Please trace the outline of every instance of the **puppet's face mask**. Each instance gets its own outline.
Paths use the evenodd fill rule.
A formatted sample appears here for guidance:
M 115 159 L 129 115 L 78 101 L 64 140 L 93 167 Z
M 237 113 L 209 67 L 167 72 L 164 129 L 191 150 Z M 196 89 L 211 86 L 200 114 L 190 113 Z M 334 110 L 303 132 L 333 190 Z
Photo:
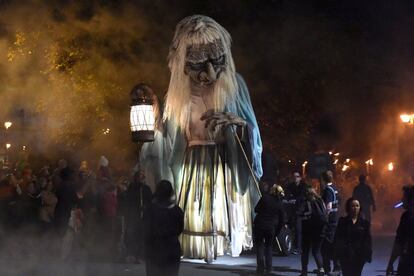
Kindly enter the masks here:
M 220 75 L 226 68 L 226 57 L 222 43 L 220 40 L 216 40 L 215 42 L 206 44 L 194 45 L 189 46 L 186 51 L 185 74 L 189 76 L 192 82 L 196 85 L 202 87 L 207 87 L 213 85 L 220 76 Z

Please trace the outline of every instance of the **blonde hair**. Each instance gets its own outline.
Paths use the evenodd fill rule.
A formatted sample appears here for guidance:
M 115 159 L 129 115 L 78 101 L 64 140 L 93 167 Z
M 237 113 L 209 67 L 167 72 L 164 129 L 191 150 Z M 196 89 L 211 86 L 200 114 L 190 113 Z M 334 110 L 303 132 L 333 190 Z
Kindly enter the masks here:
M 173 120 L 180 126 L 182 131 L 185 131 L 189 116 L 189 107 L 191 91 L 190 88 L 190 79 L 184 72 L 186 53 L 187 48 L 192 45 L 200 45 L 210 43 L 215 43 L 218 39 L 223 44 L 224 52 L 226 56 L 226 67 L 215 84 L 211 96 L 213 97 L 214 109 L 217 111 L 223 111 L 226 105 L 234 101 L 238 87 L 237 86 L 235 68 L 230 48 L 231 44 L 231 38 L 228 32 L 224 28 L 211 18 L 203 15 L 195 15 L 184 18 L 177 24 L 174 37 L 169 51 L 168 60 L 168 64 L 171 72 L 171 76 L 168 90 L 166 96 L 163 120 Z

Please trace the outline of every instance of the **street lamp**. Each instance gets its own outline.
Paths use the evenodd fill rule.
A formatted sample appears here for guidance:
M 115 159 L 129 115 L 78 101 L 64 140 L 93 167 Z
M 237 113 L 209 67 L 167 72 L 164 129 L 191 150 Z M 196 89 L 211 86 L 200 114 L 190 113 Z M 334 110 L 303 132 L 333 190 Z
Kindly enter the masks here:
M 130 95 L 131 102 L 130 117 L 130 126 L 132 138 L 132 142 L 150 142 L 154 140 L 154 132 L 156 123 L 157 111 L 158 110 L 156 97 L 151 88 L 147 85 L 142 83 L 137 85 L 131 90 Z
M 401 113 L 400 118 L 403 123 L 413 125 L 414 123 L 414 114 L 402 114 Z

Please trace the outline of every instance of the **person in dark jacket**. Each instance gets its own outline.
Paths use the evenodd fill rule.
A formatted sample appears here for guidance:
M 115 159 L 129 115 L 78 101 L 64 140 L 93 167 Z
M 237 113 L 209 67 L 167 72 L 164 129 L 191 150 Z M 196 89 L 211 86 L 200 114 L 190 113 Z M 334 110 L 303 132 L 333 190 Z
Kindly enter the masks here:
M 372 245 L 370 229 L 370 223 L 361 216 L 361 207 L 359 202 L 357 199 L 350 197 L 347 201 L 345 206 L 347 215 L 348 216 L 340 218 L 338 224 L 335 235 L 334 246 L 335 254 L 339 259 L 342 270 L 343 276 L 360 276 L 362 272 L 364 264 L 367 262 L 371 262 L 372 256 Z
M 184 226 L 184 214 L 180 207 L 175 204 L 175 195 L 171 183 L 166 180 L 162 180 L 157 185 L 153 201 L 145 214 L 147 243 L 146 256 L 146 270 L 147 276 L 178 276 L 181 253 L 181 249 L 178 237 L 182 233 Z
M 279 233 L 284 223 L 284 214 L 281 200 L 278 195 L 270 194 L 270 183 L 264 180 L 261 184 L 262 192 L 262 196 L 256 206 L 255 209 L 256 216 L 254 220 L 253 231 L 253 240 L 256 248 L 257 260 L 257 272 L 261 273 L 265 272 L 270 273 L 272 269 L 272 250 L 274 237 Z
M 126 227 L 125 240 L 128 261 L 133 262 L 143 258 L 145 254 L 144 249 L 144 220 L 143 222 L 144 213 L 151 203 L 152 197 L 152 192 L 148 185 L 145 184 L 145 175 L 142 169 L 139 168 L 136 173 L 135 171 L 133 182 L 129 185 L 124 198 L 123 209 Z
M 339 195 L 338 190 L 336 186 L 333 182 L 333 173 L 328 170 L 322 174 L 321 181 L 323 188 L 321 195 L 326 207 L 328 214 L 328 223 L 324 230 L 324 238 L 321 250 L 323 262 L 324 269 L 326 273 L 331 273 L 331 263 L 333 263 L 333 269 L 332 274 L 335 275 L 339 274 L 340 270 L 340 265 L 338 260 L 334 253 L 333 245 L 334 237 L 339 218 L 338 212 L 339 210 Z
M 361 206 L 361 213 L 364 217 L 364 218 L 370 222 L 371 220 L 371 209 L 372 207 L 372 211 L 376 212 L 376 207 L 374 198 L 371 187 L 367 184 L 365 175 L 360 175 L 359 177 L 359 181 L 358 185 L 354 188 L 352 197 L 358 200 Z
M 293 172 L 293 181 L 289 183 L 287 187 L 285 200 L 287 198 L 290 208 L 286 209 L 286 205 L 285 208 L 286 211 L 290 211 L 288 216 L 291 220 L 290 223 L 292 228 L 294 232 L 294 247 L 293 254 L 300 254 L 301 250 L 302 225 L 301 218 L 298 214 L 298 207 L 299 207 L 296 203 L 302 200 L 303 198 L 306 185 L 305 181 L 302 178 L 299 172 Z
M 327 221 L 327 211 L 323 201 L 317 194 L 314 188 L 310 185 L 306 185 L 304 197 L 298 204 L 298 214 L 301 218 L 302 224 L 302 250 L 301 261 L 302 271 L 301 276 L 307 276 L 307 271 L 309 259 L 309 251 L 311 250 L 317 266 L 317 271 L 318 275 L 324 275 L 323 262 L 321 252 L 321 248 L 323 240 L 323 235 L 324 227 L 326 227 Z
M 400 256 L 397 275 L 402 276 L 409 276 L 413 275 L 414 269 L 414 199 L 414 185 L 408 185 L 403 188 L 403 198 L 402 200 L 403 206 L 406 210 L 402 215 L 400 221 L 397 231 L 395 240 L 391 255 L 389 261 L 387 269 L 387 275 L 391 275 L 394 271 L 394 267 L 393 265 L 396 259 Z
M 60 173 L 60 177 L 62 181 L 58 187 L 56 188 L 56 192 L 57 202 L 55 210 L 55 223 L 56 229 L 59 234 L 63 235 L 66 231 L 71 213 L 72 207 L 76 200 L 76 193 L 73 175 L 74 172 L 68 167 L 64 167 Z

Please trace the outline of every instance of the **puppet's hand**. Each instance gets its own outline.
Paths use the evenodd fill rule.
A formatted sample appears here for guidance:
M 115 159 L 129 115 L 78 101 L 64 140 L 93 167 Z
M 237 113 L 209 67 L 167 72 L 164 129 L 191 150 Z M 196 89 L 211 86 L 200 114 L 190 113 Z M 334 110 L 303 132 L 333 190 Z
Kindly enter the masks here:
M 222 125 L 222 126 L 226 127 L 230 125 L 234 125 L 238 126 L 243 127 L 246 125 L 246 121 L 240 117 L 232 113 L 226 112 L 216 112 L 212 110 L 209 110 L 204 113 L 203 114 L 200 119 L 205 122 L 205 127 L 213 130 L 218 126 Z

